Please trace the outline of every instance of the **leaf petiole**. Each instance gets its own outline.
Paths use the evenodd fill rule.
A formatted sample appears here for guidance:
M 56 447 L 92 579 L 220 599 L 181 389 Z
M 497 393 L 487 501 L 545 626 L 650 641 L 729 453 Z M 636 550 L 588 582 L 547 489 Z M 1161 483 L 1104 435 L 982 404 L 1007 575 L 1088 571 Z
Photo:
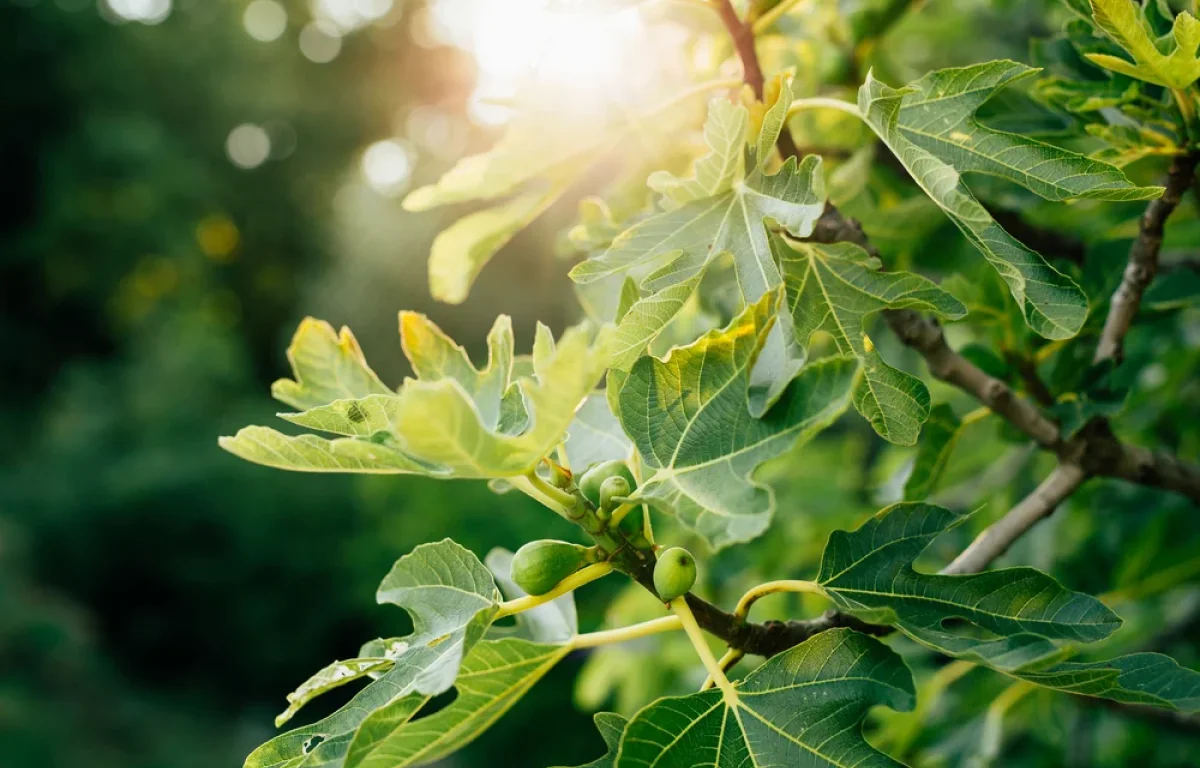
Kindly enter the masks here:
M 718 662 L 719 667 L 726 673 L 736 665 L 745 655 L 745 651 L 740 649 L 729 648 Z M 711 675 L 707 677 L 700 690 L 703 691 L 710 689 L 714 684 L 714 679 Z
M 498 619 L 517 614 L 554 600 L 571 591 L 607 575 L 613 571 L 613 565 L 606 561 L 584 567 L 557 584 L 553 589 L 543 595 L 533 596 L 529 595 L 513 600 L 500 603 L 499 609 L 494 618 Z
M 679 619 L 691 642 L 714 683 L 721 691 L 727 706 L 734 707 L 738 699 L 737 693 L 714 656 L 705 639 L 703 633 L 686 601 L 686 596 L 682 596 L 670 601 L 669 606 Z
M 804 110 L 819 109 L 832 109 L 844 112 L 865 121 L 856 104 L 839 99 L 824 97 L 812 97 L 793 100 L 788 112 L 789 118 L 794 114 Z
M 576 649 L 589 648 L 607 645 L 640 638 L 656 634 L 681 629 L 683 625 L 679 617 L 672 615 L 617 629 L 600 631 L 578 635 L 571 641 L 571 646 Z
M 739 601 L 733 615 L 739 620 L 745 621 L 752 606 L 759 599 L 768 595 L 781 592 L 796 592 L 825 595 L 825 591 L 815 582 L 800 580 L 781 580 L 763 583 L 746 592 Z
M 531 469 L 523 476 L 528 482 L 530 486 L 542 496 L 547 498 L 560 508 L 564 516 L 577 505 L 577 500 L 574 495 L 554 486 L 538 475 L 536 469 Z
M 613 511 L 609 523 L 610 527 L 615 528 L 621 521 L 624 517 L 637 508 L 638 504 L 634 502 L 624 502 Z

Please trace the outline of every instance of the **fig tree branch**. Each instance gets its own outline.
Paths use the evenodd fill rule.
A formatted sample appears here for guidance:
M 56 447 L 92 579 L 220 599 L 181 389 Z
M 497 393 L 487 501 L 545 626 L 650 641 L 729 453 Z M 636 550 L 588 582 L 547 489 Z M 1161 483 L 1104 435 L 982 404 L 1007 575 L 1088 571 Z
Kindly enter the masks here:
M 1156 275 L 1166 221 L 1178 206 L 1184 193 L 1192 184 L 1200 157 L 1200 152 L 1195 151 L 1175 158 L 1169 170 L 1164 195 L 1149 203 L 1140 221 L 1138 237 L 1131 248 L 1129 259 L 1120 284 L 1111 299 L 1109 310 L 1094 357 L 1096 363 L 1111 359 L 1119 363 L 1123 358 L 1123 342 L 1138 311 L 1145 291 Z
M 755 97 L 761 100 L 763 96 L 764 78 L 755 47 L 755 33 L 752 25 L 740 19 L 732 5 L 731 0 L 711 0 L 732 41 L 738 56 L 743 66 L 743 80 L 753 90 Z
M 1008 512 L 1005 516 L 978 535 L 968 547 L 945 568 L 940 572 L 948 575 L 971 574 L 981 572 L 994 560 L 1001 555 L 1019 538 L 1039 521 L 1048 516 L 1086 480 L 1087 475 L 1078 466 L 1062 462 L 1034 491 Z

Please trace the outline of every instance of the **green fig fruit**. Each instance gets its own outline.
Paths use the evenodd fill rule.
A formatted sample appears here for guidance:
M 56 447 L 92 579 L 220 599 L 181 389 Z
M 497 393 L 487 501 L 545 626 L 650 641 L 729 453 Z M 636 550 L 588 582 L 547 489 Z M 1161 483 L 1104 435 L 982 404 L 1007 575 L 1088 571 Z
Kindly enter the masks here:
M 687 593 L 695 583 L 697 575 L 697 566 L 693 555 L 684 548 L 672 547 L 661 553 L 654 568 L 653 579 L 656 592 L 664 602 L 668 602 Z
M 561 581 L 585 566 L 595 562 L 597 558 L 596 550 L 579 544 L 554 540 L 539 540 L 523 545 L 514 555 L 511 568 L 511 577 L 518 586 L 530 595 L 539 596 L 548 593 Z

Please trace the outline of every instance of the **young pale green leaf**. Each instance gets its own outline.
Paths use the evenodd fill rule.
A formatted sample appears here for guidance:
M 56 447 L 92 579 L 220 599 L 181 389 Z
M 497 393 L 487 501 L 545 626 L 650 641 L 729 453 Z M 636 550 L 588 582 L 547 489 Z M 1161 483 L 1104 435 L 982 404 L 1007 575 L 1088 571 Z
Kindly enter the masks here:
M 361 349 L 352 332 L 344 326 L 338 334 L 327 322 L 308 317 L 301 322 L 286 352 L 295 380 L 281 379 L 272 384 L 272 396 L 289 405 L 302 410 L 326 404 L 339 399 L 362 398 L 374 393 L 392 393 L 391 389 L 384 384 L 367 364 Z
M 898 124 L 905 97 L 917 92 L 912 89 L 897 90 L 882 83 L 869 74 L 858 95 L 858 108 L 864 119 L 888 146 L 924 191 L 951 219 L 969 240 L 987 259 L 1004 279 L 1030 327 L 1044 337 L 1054 339 L 1071 338 L 1081 329 L 1088 310 L 1087 298 L 1072 280 L 1052 267 L 1038 254 L 1020 243 L 999 226 L 963 183 L 957 170 L 908 138 Z
M 545 327 L 539 325 L 528 375 L 515 375 L 511 321 L 505 316 L 498 318 L 488 337 L 489 361 L 483 369 L 476 369 L 463 349 L 421 314 L 403 311 L 400 317 L 402 346 L 418 378 L 406 380 L 398 393 L 370 394 L 357 385 L 355 399 L 333 399 L 300 413 L 280 415 L 292 423 L 348 437 L 331 441 L 313 435 L 287 436 L 263 427 L 249 427 L 219 441 L 222 447 L 250 461 L 292 470 L 400 473 L 411 472 L 443 477 L 490 478 L 518 476 L 536 465 L 561 439 L 579 405 L 592 390 L 607 365 L 611 327 L 593 335 L 585 325 L 566 330 L 558 345 Z M 306 390 L 308 403 L 317 400 L 317 393 L 341 398 L 348 388 L 327 384 Z M 336 382 L 339 371 L 335 370 L 327 378 Z
M 576 412 L 575 417 L 567 431 L 566 450 L 571 469 L 578 476 L 590 466 L 609 460 L 628 459 L 632 454 L 632 445 L 622 429 L 619 421 L 610 409 L 604 393 L 589 394 Z
M 342 766 L 354 735 L 370 713 L 403 701 L 416 712 L 421 702 L 451 687 L 465 655 L 480 641 L 494 616 L 501 597 L 490 574 L 472 553 L 449 539 L 421 546 L 398 560 L 380 585 L 377 600 L 398 605 L 410 613 L 415 631 L 407 637 L 366 644 L 360 656 L 384 658 L 393 665 L 335 713 L 318 722 L 278 736 L 259 747 L 246 759 L 245 768 L 319 768 Z
M 926 498 L 932 491 L 945 468 L 961 434 L 961 422 L 948 404 L 942 403 L 932 408 L 925 426 L 911 472 L 905 484 L 904 497 L 906 501 L 917 501 Z
M 1039 686 L 1072 694 L 1107 699 L 1125 703 L 1149 705 L 1186 712 L 1200 711 L 1200 673 L 1183 667 L 1169 657 L 1155 653 L 1135 653 L 1104 661 L 1088 662 L 1060 661 L 1070 648 L 1061 648 L 1045 638 L 1027 634 L 991 640 L 967 637 L 936 628 L 924 628 L 908 634 L 920 642 L 945 654 L 977 663 L 1013 677 Z
M 286 435 L 268 427 L 250 426 L 242 428 L 235 436 L 223 436 L 217 441 L 221 448 L 248 461 L 285 470 L 308 472 L 338 472 L 380 474 L 444 474 L 438 469 L 416 460 L 395 446 L 389 434 L 384 442 L 354 438 L 328 439 L 308 434 L 296 436 Z
M 316 673 L 286 697 L 290 706 L 275 719 L 275 726 L 279 727 L 290 720 L 303 706 L 313 699 L 335 688 L 361 678 L 386 672 L 394 666 L 394 660 L 384 657 L 373 657 L 369 658 L 357 658 L 334 662 Z
M 430 288 L 433 298 L 451 304 L 459 304 L 465 301 L 478 275 L 496 253 L 559 198 L 567 185 L 561 182 L 544 189 L 521 194 L 499 205 L 470 214 L 458 220 L 438 234 L 432 243 L 428 265 Z
M 719 195 L 731 189 L 736 181 L 743 179 L 746 173 L 745 148 L 749 126 L 748 110 L 736 106 L 726 99 L 711 101 L 709 117 L 704 126 L 704 140 L 712 152 L 696 161 L 691 177 L 678 177 L 663 171 L 657 171 L 647 179 L 648 186 L 665 197 L 668 207 L 672 208 Z
M 594 715 L 594 722 L 602 737 L 607 748 L 606 755 L 577 768 L 615 768 L 621 736 L 628 722 L 626 718 L 618 714 L 602 712 Z
M 787 123 L 789 109 L 793 100 L 792 73 L 781 73 L 771 78 L 765 85 L 763 103 L 759 105 L 762 110 L 761 120 L 752 121 L 757 123 L 757 130 L 752 125 L 753 142 L 755 149 L 755 162 L 760 167 L 764 167 L 773 153 L 777 142 Z
M 752 417 L 746 402 L 751 370 L 773 321 L 779 294 L 769 293 L 750 306 L 724 329 L 709 332 L 691 345 L 674 349 L 664 361 L 645 356 L 634 365 L 619 392 L 619 417 L 650 473 L 634 495 L 676 515 L 682 523 L 698 533 L 715 549 L 756 537 L 767 528 L 774 506 L 773 493 L 749 477 L 758 466 L 829 426 L 847 407 L 858 376 L 858 363 L 850 358 L 833 358 L 806 366 L 790 384 L 776 404 L 761 418 Z
M 854 393 L 855 406 L 881 437 L 899 445 L 915 444 L 921 425 L 929 415 L 929 394 L 921 380 L 885 364 L 864 329 L 865 318 L 884 309 L 917 309 L 954 320 L 966 315 L 966 309 L 957 299 L 925 278 L 914 274 L 880 272 L 880 263 L 855 244 L 843 243 L 828 245 L 784 241 L 773 234 L 771 243 L 785 277 L 787 306 L 799 343 L 806 345 L 812 334 L 822 330 L 832 336 L 839 353 L 855 356 L 862 363 L 863 375 Z
M 884 705 L 899 711 L 911 710 L 915 700 L 911 673 L 897 654 L 877 640 L 844 628 L 820 633 L 769 660 L 739 683 L 731 700 L 715 689 L 688 696 L 661 699 L 639 711 L 628 723 L 621 740 L 615 768 L 691 768 L 695 766 L 722 766 L 810 768 L 837 766 L 876 768 L 902 765 L 875 749 L 863 738 L 862 724 L 871 706 Z
M 546 327 L 539 324 L 534 346 L 533 375 L 516 380 L 529 418 L 525 430 L 515 434 L 498 431 L 481 422 L 480 409 L 456 379 L 405 381 L 396 410 L 396 434 L 407 452 L 418 459 L 448 469 L 457 478 L 484 478 L 518 476 L 532 469 L 561 439 L 574 418 L 575 410 L 595 386 L 608 364 L 611 328 L 606 328 L 594 339 L 586 325 L 568 329 L 557 344 Z
M 1149 26 L 1143 10 L 1137 3 L 1120 0 L 1091 0 L 1093 17 L 1097 25 L 1133 57 L 1134 64 L 1111 55 L 1096 53 L 1085 54 L 1095 64 L 1115 72 L 1148 82 L 1179 90 L 1187 88 L 1200 78 L 1200 58 L 1196 55 L 1200 43 L 1200 22 L 1189 11 L 1182 11 L 1175 18 L 1171 33 L 1173 44 L 1169 53 L 1164 54 L 1151 36 Z
M 975 117 L 975 111 L 1003 88 L 1036 75 L 1040 70 L 1011 61 L 1001 60 L 966 67 L 938 70 L 909 85 L 897 118 L 897 127 L 906 139 L 929 152 L 961 173 L 976 172 L 999 176 L 1022 186 L 1048 200 L 1059 201 L 1084 198 L 1118 201 L 1145 200 L 1160 197 L 1163 187 L 1137 187 L 1116 167 L 1021 135 L 995 130 L 980 123 Z
M 572 175 L 614 141 L 613 131 L 593 120 L 575 122 L 571 125 L 547 123 L 547 114 L 540 113 L 513 122 L 502 139 L 489 151 L 462 159 L 433 185 L 422 187 L 410 193 L 403 202 L 404 209 L 411 211 L 425 211 L 439 206 L 476 200 L 489 200 L 506 196 L 539 179 L 560 179 Z
M 1048 638 L 1089 642 L 1105 638 L 1120 625 L 1120 619 L 1096 598 L 1066 589 L 1050 576 L 1028 567 L 1010 568 L 969 575 L 922 574 L 913 568 L 913 562 L 939 534 L 962 522 L 966 516 L 932 505 L 904 501 L 884 509 L 853 532 L 832 532 L 824 552 L 817 582 L 840 609 L 885 620 L 919 640 L 923 630 L 939 631 L 945 621 L 965 621 L 999 636 L 1032 634 Z
M 401 768 L 430 763 L 453 753 L 479 736 L 507 711 L 559 661 L 569 653 L 570 645 L 535 643 L 515 638 L 479 642 L 465 660 L 455 683 L 458 697 L 446 707 L 430 715 L 414 720 L 414 716 L 428 699 L 420 694 L 413 694 L 374 711 L 362 723 L 354 735 L 344 761 L 345 768 Z
M 819 157 L 809 156 L 799 165 L 791 157 L 775 175 L 768 175 L 758 163 L 747 173 L 745 155 L 749 120 L 746 108 L 716 99 L 711 104 L 705 133 L 712 152 L 697 163 L 695 176 L 683 179 L 660 173 L 651 177 L 651 183 L 666 196 L 667 209 L 621 233 L 606 252 L 577 265 L 570 274 L 577 283 L 590 283 L 616 274 L 631 273 L 639 279 L 642 288 L 654 293 L 697 277 L 711 261 L 727 253 L 731 254 L 743 296 L 753 302 L 782 283 L 768 246 L 766 220 L 770 219 L 798 238 L 809 235 L 824 207 L 825 197 Z
M 418 379 L 426 382 L 453 381 L 468 395 L 479 415 L 479 421 L 487 429 L 496 430 L 502 421 L 504 399 L 517 394 L 511 383 L 514 364 L 514 343 L 511 319 L 503 314 L 496 319 L 487 337 L 488 362 L 482 370 L 475 368 L 464 348 L 456 343 L 423 314 L 403 310 L 399 316 L 401 343 L 402 349 Z M 394 412 L 390 416 L 393 422 L 396 418 Z

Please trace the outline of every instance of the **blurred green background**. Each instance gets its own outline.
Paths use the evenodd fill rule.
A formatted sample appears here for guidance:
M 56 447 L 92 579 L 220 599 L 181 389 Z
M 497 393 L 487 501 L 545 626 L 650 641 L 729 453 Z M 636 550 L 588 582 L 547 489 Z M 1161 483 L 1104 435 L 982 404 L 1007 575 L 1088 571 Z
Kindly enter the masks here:
M 433 180 L 458 157 L 490 146 L 497 129 L 474 121 L 477 71 L 471 55 L 431 33 L 424 3 L 172 0 L 0 0 L 0 165 L 10 190 L 0 211 L 0 738 L 2 768 L 177 768 L 234 766 L 267 737 L 287 692 L 326 662 L 353 654 L 365 639 L 404 632 L 402 614 L 373 604 L 374 588 L 393 560 L 419 543 L 451 535 L 479 554 L 540 536 L 570 536 L 530 500 L 491 494 L 482 484 L 291 474 L 246 464 L 218 450 L 215 438 L 249 423 L 273 423 L 269 383 L 287 372 L 283 351 L 299 319 L 310 314 L 353 327 L 375 369 L 393 385 L 405 374 L 396 336 L 397 309 L 425 310 L 454 338 L 481 342 L 496 313 L 513 314 L 519 342 L 528 346 L 536 319 L 558 330 L 579 314 L 554 243 L 573 206 L 561 205 L 516 239 L 483 274 L 466 306 L 435 305 L 428 297 L 425 263 L 431 238 L 452 216 L 406 214 L 398 204 L 406 188 Z M 705 591 L 726 599 L 764 574 L 777 578 L 810 571 L 828 530 L 853 524 L 898 492 L 895 477 L 912 453 L 883 447 L 861 421 L 851 420 L 774 471 L 783 513 L 773 536 L 709 564 Z M 494 729 L 446 766 L 540 766 L 587 761 L 601 751 L 588 709 L 631 710 L 658 694 L 693 687 L 697 671 L 684 641 L 651 658 L 652 645 L 569 658 Z M 1012 556 L 1052 570 L 1075 588 L 1100 593 L 1195 553 L 1187 505 L 1150 491 L 1097 483 L 1052 522 L 1063 543 L 1053 552 L 1040 536 Z M 1009 765 L 1118 765 L 1155 744 L 1155 765 L 1193 765 L 1200 743 L 1184 733 L 1041 695 L 1012 729 Z M 946 2 L 901 25 L 884 67 L 903 77 L 927 68 L 1005 55 L 1027 60 L 1028 40 L 1052 29 L 1050 2 Z M 1158 329 L 1187 349 L 1134 399 L 1132 424 L 1187 454 L 1196 450 L 1197 391 L 1195 314 Z M 947 491 L 963 507 L 990 502 L 993 516 L 1034 484 L 1046 468 L 992 425 L 982 429 L 952 469 Z M 1187 664 L 1196 664 L 1197 591 L 1177 585 L 1132 617 L 1157 644 Z M 958 764 L 1002 682 L 977 671 L 980 682 L 939 715 L 965 728 L 921 737 L 937 764 Z M 583 596 L 581 623 L 595 629 L 618 585 L 603 584 Z M 962 252 L 961 240 L 943 221 L 905 218 L 945 240 L 945 260 Z M 609 615 L 621 621 L 653 608 L 624 593 Z M 339 691 L 311 705 L 305 719 L 328 713 L 349 696 Z M 774 607 L 782 615 L 822 610 L 797 598 Z M 1112 206 L 1113 227 L 1137 216 L 1135 208 Z M 442 2 L 442 14 L 470 13 L 469 3 Z M 1069 232 L 1091 213 L 1049 223 Z M 1088 513 L 1102 502 L 1108 517 L 1102 528 Z M 918 737 L 891 734 L 892 746 Z M 1119 264 L 1124 243 L 1109 248 Z

